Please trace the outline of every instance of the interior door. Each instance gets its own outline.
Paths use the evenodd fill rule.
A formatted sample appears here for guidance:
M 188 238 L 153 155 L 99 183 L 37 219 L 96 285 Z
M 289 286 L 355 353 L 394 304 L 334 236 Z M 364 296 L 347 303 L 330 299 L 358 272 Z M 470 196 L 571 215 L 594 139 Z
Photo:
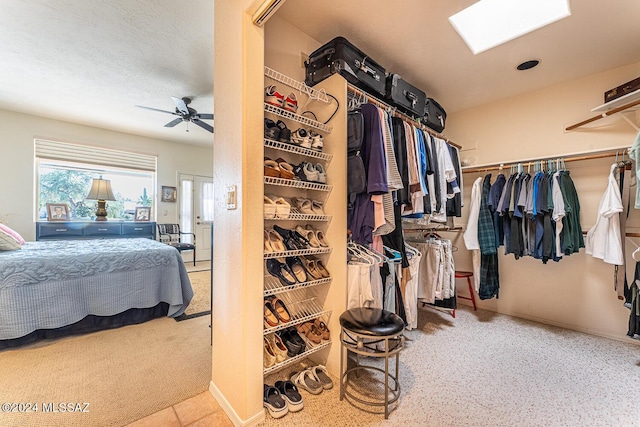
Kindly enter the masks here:
M 213 224 L 214 193 L 213 190 L 213 177 L 194 176 L 194 217 L 193 221 L 194 227 L 194 232 L 196 235 L 197 252 L 196 261 L 205 261 L 211 259 L 210 251 L 211 243 L 211 231 Z

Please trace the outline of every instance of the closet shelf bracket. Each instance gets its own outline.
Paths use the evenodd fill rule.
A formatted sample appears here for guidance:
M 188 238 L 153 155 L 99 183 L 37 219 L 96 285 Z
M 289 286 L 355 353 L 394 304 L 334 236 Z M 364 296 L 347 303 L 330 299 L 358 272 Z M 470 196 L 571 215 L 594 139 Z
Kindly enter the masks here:
M 585 125 L 593 122 L 613 115 L 618 113 L 630 111 L 635 109 L 640 108 L 640 99 L 635 99 L 637 100 L 632 101 L 613 109 L 606 110 L 606 103 L 602 106 L 595 108 L 594 111 L 604 111 L 600 114 L 592 117 L 576 124 L 567 127 L 565 130 L 567 132 L 574 130 Z M 637 131 L 639 130 L 639 127 L 625 115 L 620 116 L 628 123 Z

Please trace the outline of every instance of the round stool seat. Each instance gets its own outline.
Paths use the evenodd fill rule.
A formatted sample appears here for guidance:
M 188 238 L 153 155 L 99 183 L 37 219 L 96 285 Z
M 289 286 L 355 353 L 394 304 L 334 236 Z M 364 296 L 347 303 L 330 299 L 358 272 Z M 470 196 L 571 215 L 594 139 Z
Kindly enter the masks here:
M 385 310 L 374 308 L 356 308 L 345 311 L 340 317 L 340 321 L 341 327 L 357 334 L 377 337 L 395 335 L 401 333 L 405 327 L 404 323 L 400 317 L 394 313 Z
M 464 278 L 473 276 L 473 272 L 463 271 L 455 271 L 455 278 Z

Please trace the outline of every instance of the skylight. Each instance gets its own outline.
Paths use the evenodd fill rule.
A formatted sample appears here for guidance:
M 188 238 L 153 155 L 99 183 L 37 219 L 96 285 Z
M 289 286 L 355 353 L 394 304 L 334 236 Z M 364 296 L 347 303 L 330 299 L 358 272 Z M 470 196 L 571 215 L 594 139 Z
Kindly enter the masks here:
M 571 15 L 569 4 L 569 0 L 481 0 L 450 17 L 449 21 L 475 55 L 540 28 Z

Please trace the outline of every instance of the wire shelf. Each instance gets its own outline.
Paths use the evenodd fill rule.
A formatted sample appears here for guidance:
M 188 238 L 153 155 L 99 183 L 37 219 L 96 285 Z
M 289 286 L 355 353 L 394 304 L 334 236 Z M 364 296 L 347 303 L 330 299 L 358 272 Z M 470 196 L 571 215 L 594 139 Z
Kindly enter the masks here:
M 264 102 L 264 108 L 266 112 L 272 113 L 283 118 L 292 120 L 297 122 L 308 127 L 310 127 L 322 132 L 331 133 L 332 127 L 319 122 L 283 109 Z
M 264 141 L 264 146 L 282 151 L 301 155 L 309 157 L 317 158 L 329 162 L 332 160 L 333 155 L 295 145 L 288 143 L 277 141 L 265 138 Z
M 324 247 L 322 248 L 305 249 L 295 250 L 290 250 L 278 252 L 264 252 L 264 259 L 278 258 L 282 258 L 296 256 L 301 256 L 321 254 L 330 253 L 333 249 L 330 247 Z
M 275 277 L 270 275 L 266 275 L 264 279 L 264 297 L 293 291 L 302 288 L 308 288 L 325 284 L 329 283 L 333 280 L 331 277 L 300 283 L 298 283 L 293 285 L 285 286 Z
M 330 185 L 323 184 L 311 182 L 292 179 L 287 179 L 264 176 L 264 183 L 270 185 L 282 186 L 301 189 L 313 190 L 329 192 L 332 190 L 332 186 Z
M 323 342 L 314 346 L 307 345 L 308 350 L 300 354 L 293 357 L 289 357 L 282 362 L 274 365 L 270 367 L 263 370 L 263 373 L 265 376 L 271 373 L 278 371 L 299 361 L 314 353 L 323 349 L 327 347 L 331 344 L 331 340 L 325 341 L 323 339 Z M 307 343 L 306 337 L 303 337 Z
M 265 70 L 264 72 L 265 76 L 288 86 L 308 95 L 310 99 L 317 100 L 327 103 L 330 102 L 323 88 L 320 90 L 311 88 L 304 83 L 291 78 L 281 73 L 270 68 L 265 66 Z
M 277 217 L 277 213 L 275 217 L 264 217 L 265 220 L 280 221 L 286 220 L 297 221 L 310 221 L 329 222 L 333 219 L 331 215 L 322 215 L 308 214 L 300 213 L 295 207 L 291 207 L 291 209 L 288 217 Z

